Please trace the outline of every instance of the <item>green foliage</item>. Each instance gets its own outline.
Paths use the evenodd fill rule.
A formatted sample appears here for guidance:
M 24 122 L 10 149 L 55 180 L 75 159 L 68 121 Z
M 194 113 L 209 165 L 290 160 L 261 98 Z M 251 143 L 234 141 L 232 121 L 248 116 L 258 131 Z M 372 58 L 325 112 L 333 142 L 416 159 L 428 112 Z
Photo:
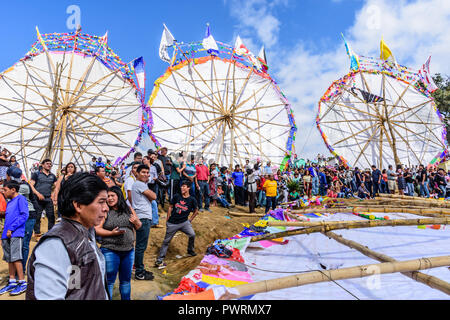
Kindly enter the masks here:
M 302 190 L 302 186 L 300 182 L 301 181 L 297 181 L 289 180 L 286 185 L 289 191 L 289 192 L 293 192 L 294 190 L 300 193 Z
M 432 93 L 432 95 L 435 100 L 436 105 L 439 110 L 444 117 L 444 122 L 446 126 L 447 132 L 447 142 L 450 141 L 450 77 L 446 76 L 442 76 L 441 74 L 437 73 L 433 78 L 434 81 L 439 89 Z

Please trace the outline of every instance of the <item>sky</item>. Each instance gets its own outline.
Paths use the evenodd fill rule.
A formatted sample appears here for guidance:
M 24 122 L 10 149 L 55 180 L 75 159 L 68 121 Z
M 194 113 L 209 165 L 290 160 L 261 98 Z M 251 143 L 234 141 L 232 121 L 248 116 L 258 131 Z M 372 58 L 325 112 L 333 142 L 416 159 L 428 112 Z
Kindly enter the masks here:
M 299 157 L 313 159 L 318 153 L 329 155 L 315 124 L 318 102 L 332 82 L 342 77 L 349 72 L 350 63 L 341 37 L 342 32 L 356 54 L 375 57 L 379 55 L 379 44 L 382 36 L 399 63 L 418 70 L 431 54 L 431 73 L 450 75 L 450 0 L 397 1 L 375 0 L 261 0 L 132 1 L 104 0 L 88 1 L 43 0 L 38 1 L 2 1 L 0 5 L 2 16 L 0 23 L 0 70 L 5 70 L 25 55 L 36 39 L 35 27 L 39 26 L 40 33 L 67 32 L 73 31 L 75 12 L 71 8 L 77 8 L 83 32 L 101 36 L 108 32 L 108 45 L 126 62 L 141 56 L 145 58 L 147 97 L 151 92 L 152 83 L 164 73 L 168 65 L 159 59 L 158 51 L 164 22 L 178 41 L 189 42 L 202 40 L 208 22 L 211 27 L 211 32 L 217 41 L 233 44 L 238 34 L 249 49 L 257 54 L 263 44 L 266 50 L 270 74 L 278 84 L 292 106 L 297 127 L 296 150 Z

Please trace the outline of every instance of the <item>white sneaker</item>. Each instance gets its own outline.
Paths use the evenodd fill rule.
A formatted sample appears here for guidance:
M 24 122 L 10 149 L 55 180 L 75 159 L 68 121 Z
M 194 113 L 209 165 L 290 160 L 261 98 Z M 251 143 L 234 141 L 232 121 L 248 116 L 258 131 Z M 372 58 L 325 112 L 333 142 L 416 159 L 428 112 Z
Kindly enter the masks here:
M 56 220 L 56 222 L 60 222 L 61 220 L 61 218 L 59 216 Z

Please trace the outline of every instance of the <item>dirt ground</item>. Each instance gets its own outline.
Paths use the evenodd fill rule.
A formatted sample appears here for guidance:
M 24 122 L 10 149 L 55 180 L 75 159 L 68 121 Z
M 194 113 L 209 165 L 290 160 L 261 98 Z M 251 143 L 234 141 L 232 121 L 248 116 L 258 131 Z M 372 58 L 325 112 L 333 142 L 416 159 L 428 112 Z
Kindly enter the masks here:
M 152 281 L 135 281 L 133 275 L 131 286 L 131 298 L 134 300 L 155 300 L 157 295 L 162 296 L 176 288 L 184 275 L 185 275 L 199 264 L 203 257 L 207 247 L 217 239 L 224 239 L 233 236 L 242 231 L 243 227 L 242 223 L 255 223 L 260 217 L 235 217 L 228 215 L 228 210 L 220 207 L 211 207 L 212 213 L 206 211 L 200 212 L 193 222 L 193 226 L 196 233 L 195 248 L 197 256 L 177 260 L 176 256 L 186 254 L 187 246 L 187 236 L 180 232 L 175 235 L 168 250 L 165 261 L 168 267 L 162 270 L 153 267 L 157 255 L 161 246 L 165 233 L 165 228 L 152 228 L 150 232 L 150 237 L 144 260 L 145 268 L 154 273 L 155 279 Z M 8 264 L 2 260 L 0 262 L 0 286 L 6 285 L 8 279 Z M 7 294 L 0 296 L 0 300 L 25 300 L 25 294 L 14 297 Z M 165 225 L 166 212 L 160 208 L 159 212 L 160 216 L 161 225 Z M 114 289 L 113 300 L 120 299 L 117 280 Z M 237 206 L 231 210 L 238 212 L 248 212 L 248 208 Z M 30 244 L 30 254 L 37 242 L 33 238 Z M 43 218 L 41 226 L 45 231 L 47 227 L 47 220 Z M 257 209 L 257 213 L 264 213 L 264 209 Z M 0 249 L 1 260 L 3 257 L 3 253 Z

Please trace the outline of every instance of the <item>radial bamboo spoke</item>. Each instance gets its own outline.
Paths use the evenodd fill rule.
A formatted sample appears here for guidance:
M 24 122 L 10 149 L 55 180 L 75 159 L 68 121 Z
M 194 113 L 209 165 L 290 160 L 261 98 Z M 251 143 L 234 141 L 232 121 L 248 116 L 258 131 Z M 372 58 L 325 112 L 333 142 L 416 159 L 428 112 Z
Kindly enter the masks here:
M 286 127 L 290 127 L 290 125 L 288 124 L 281 124 L 272 122 L 264 121 L 253 118 L 248 117 L 240 116 L 235 115 L 236 118 L 244 119 L 252 121 L 259 122 L 265 124 L 273 125 L 275 126 Z
M 207 94 L 205 93 L 199 88 L 192 83 L 191 84 L 190 80 L 185 77 L 180 73 L 175 70 L 172 72 L 185 80 L 193 86 L 193 87 L 196 92 L 198 91 L 212 103 L 208 104 L 201 100 L 185 93 L 182 95 L 186 95 L 195 100 L 198 100 L 199 102 L 209 106 L 215 109 L 220 112 L 220 106 L 216 104 L 214 100 Z M 181 92 L 180 90 L 172 87 L 168 85 L 164 82 L 163 82 L 159 84 L 170 88 L 176 92 Z M 176 84 L 175 78 L 174 76 L 174 81 Z
M 224 108 L 224 104 L 222 99 L 221 98 L 218 80 L 217 74 L 214 61 L 216 60 L 214 59 L 211 60 L 211 61 L 213 69 L 215 81 L 216 83 L 216 89 L 217 87 L 219 101 L 221 112 L 225 112 Z M 212 82 L 212 79 L 211 80 Z
M 327 121 L 320 121 L 320 124 L 328 124 L 339 123 L 356 122 L 371 122 L 375 121 L 372 119 L 351 119 L 349 120 L 345 120 Z
M 370 162 L 367 158 L 363 151 L 362 151 L 361 147 L 359 143 L 357 143 L 357 145 L 361 152 L 359 156 L 358 155 L 358 159 L 359 161 L 359 157 L 362 153 L 364 157 L 369 164 Z M 345 114 L 342 109 L 342 107 L 341 105 L 342 117 L 346 120 L 348 120 L 345 116 Z M 350 125 L 348 121 L 347 122 L 347 124 L 349 128 L 351 133 L 353 134 L 353 130 Z M 358 161 L 355 161 L 355 165 L 357 162 Z M 375 129 L 374 131 L 376 131 Z
M 361 133 L 371 129 L 377 125 L 378 125 L 378 123 L 374 123 L 374 124 L 368 127 L 364 128 L 361 130 L 355 133 L 352 132 L 354 131 L 351 131 L 352 135 L 350 136 L 333 143 L 333 145 L 337 145 L 341 143 L 358 135 L 361 134 Z
M 417 136 L 423 139 L 422 141 L 432 143 L 440 148 L 445 148 L 445 145 L 436 143 L 435 141 L 424 136 L 419 133 L 399 124 L 396 122 L 392 122 L 393 125 L 401 128 L 411 133 L 412 135 Z M 439 139 L 438 141 L 440 141 Z
M 278 107 L 281 106 L 286 106 L 285 102 L 280 104 L 272 105 L 268 106 L 254 107 L 250 109 L 244 110 L 238 111 L 240 112 L 235 112 L 234 115 L 236 115 L 244 113 L 249 113 L 253 111 L 265 109 Z M 255 104 L 256 106 L 256 103 Z
M 82 118 L 90 123 L 101 130 L 102 131 L 108 135 L 112 136 L 118 140 L 125 146 L 129 146 L 129 143 L 125 142 L 119 137 L 115 134 L 107 130 L 93 122 L 82 115 L 82 113 L 78 112 L 74 112 L 76 113 Z
M 271 82 L 268 81 L 268 82 L 259 89 L 256 91 L 250 96 L 245 100 L 237 105 L 234 110 L 238 110 L 239 109 L 251 99 L 254 97 L 256 97 L 256 93 L 257 95 L 261 90 L 266 89 L 266 93 L 268 89 Z
M 235 120 L 242 124 L 250 130 L 257 134 L 259 133 L 254 129 L 248 126 L 248 125 L 241 121 L 235 118 Z M 265 138 L 266 137 L 261 137 L 266 141 L 269 142 L 269 143 L 277 148 L 282 151 L 285 152 L 282 148 L 279 148 L 281 147 L 275 144 L 271 141 Z
M 52 101 L 53 99 L 41 93 L 37 90 L 34 89 L 30 86 L 28 86 L 28 89 L 32 91 L 40 96 L 47 102 Z M 2 75 L 2 79 L 3 78 L 7 80 L 11 81 L 19 85 L 20 86 L 26 86 L 22 84 L 21 84 L 17 81 L 4 75 Z M 15 90 L 14 90 L 17 94 L 21 96 L 21 94 Z
M 388 117 L 390 117 L 390 116 L 396 107 L 398 107 L 400 101 L 406 102 L 403 99 L 403 97 L 406 93 L 410 87 L 410 84 L 408 84 L 404 90 L 401 95 L 398 95 L 398 94 L 392 85 L 388 82 L 389 84 L 396 94 L 397 94 L 398 98 L 396 102 L 391 106 L 391 108 L 388 113 Z
M 235 103 L 234 102 L 232 112 L 236 111 L 236 105 L 239 101 L 240 100 L 245 88 L 247 85 L 250 78 L 253 73 L 253 68 L 250 68 L 250 70 L 243 85 L 240 90 L 238 95 L 236 96 Z
M 218 106 L 220 110 L 220 100 L 215 96 L 211 87 L 209 87 L 209 86 L 202 76 L 195 67 L 195 63 L 192 67 L 197 74 L 200 78 L 210 91 L 214 98 L 218 101 L 219 101 L 219 105 Z
M 176 152 L 183 149 L 184 147 L 189 145 L 192 142 L 197 139 L 216 124 L 217 121 L 214 122 L 208 126 L 199 134 L 193 138 L 188 142 L 183 145 L 175 150 L 175 152 Z
M 358 112 L 363 113 L 372 117 L 378 118 L 379 117 L 373 114 L 360 109 L 358 109 L 354 107 L 348 106 L 350 105 L 343 104 L 336 102 L 336 105 L 342 106 Z M 343 90 L 345 90 L 354 96 L 362 101 L 358 96 L 353 94 L 353 93 L 346 89 Z
M 370 89 L 370 88 L 364 76 L 363 72 L 360 72 L 361 77 L 367 90 L 370 93 L 368 94 L 373 94 Z M 369 109 L 376 112 L 377 110 L 376 108 L 372 108 L 370 103 L 368 102 L 366 102 L 367 110 L 368 113 L 369 111 Z M 385 96 L 383 96 L 383 100 L 386 101 L 385 98 Z
M 242 140 L 241 136 L 238 134 L 237 133 L 235 128 L 232 129 L 235 130 L 235 134 L 239 140 L 242 146 L 245 150 L 245 151 L 249 157 L 250 156 L 254 154 L 255 153 L 249 152 L 249 151 L 246 146 L 244 142 Z M 237 146 L 235 145 L 236 146 L 236 150 L 237 150 Z M 241 163 L 243 164 L 242 160 Z
M 354 163 L 354 165 L 355 167 L 358 162 L 359 159 L 363 153 L 365 157 L 365 155 L 364 153 L 369 144 L 370 143 L 377 132 L 380 126 L 378 125 L 376 129 L 375 129 L 370 137 L 367 141 L 360 153 L 356 159 Z M 370 166 L 370 163 L 366 157 L 366 160 Z
M 72 128 L 73 135 L 75 136 L 77 132 L 74 127 L 73 124 L 72 120 L 74 120 L 78 127 L 79 128 L 81 129 L 84 134 L 84 135 L 90 142 L 99 152 L 99 153 L 103 154 L 103 152 L 97 145 L 90 137 L 88 133 L 85 130 L 83 126 L 81 126 L 77 119 L 69 114 L 70 124 Z
M 241 134 L 256 148 L 267 161 L 269 161 L 270 160 L 264 152 L 260 149 L 259 148 L 248 135 L 245 134 L 240 128 L 240 126 L 236 126 L 236 127 Z
M 47 114 L 45 115 L 40 117 L 34 120 L 19 128 L 16 128 L 16 129 L 1 136 L 0 135 L 0 139 L 1 139 L 18 131 L 22 129 L 26 128 L 35 123 L 49 116 L 51 114 Z
M 413 154 L 416 158 L 419 163 L 421 163 L 421 160 L 417 155 L 414 150 L 410 145 L 408 141 L 404 139 L 404 137 L 400 134 L 394 126 L 393 129 L 397 134 L 405 143 L 408 147 L 408 148 Z
M 419 105 L 414 106 L 394 115 L 391 117 L 389 118 L 391 119 L 395 118 L 407 112 L 409 112 L 413 110 L 418 108 L 422 108 L 429 103 L 433 101 L 433 99 L 429 99 L 431 100 L 428 100 L 419 104 Z M 408 118 L 412 116 L 415 113 L 408 115 Z M 419 109 L 414 112 L 417 112 L 421 109 Z
M 211 143 L 216 137 L 217 139 L 217 134 L 219 131 L 223 123 L 224 122 L 218 122 L 218 124 L 215 131 L 214 132 L 211 136 L 208 142 L 205 146 L 202 147 L 202 154 L 206 149 Z
M 214 105 L 212 105 L 208 103 L 203 100 L 183 92 L 181 95 L 184 97 L 187 97 L 195 101 L 200 103 L 201 105 L 205 105 L 219 112 L 220 112 L 220 108 Z M 171 89 L 177 92 L 182 92 L 165 83 L 160 83 L 160 85 Z M 188 103 L 185 104 L 189 105 Z M 205 97 L 207 97 L 206 94 Z
M 184 125 L 180 127 L 165 129 L 154 131 L 151 132 L 154 134 L 175 130 L 180 130 L 180 129 L 192 127 L 206 123 L 208 123 L 212 121 L 217 121 L 221 119 L 223 117 L 219 117 L 217 118 L 211 119 L 196 123 L 191 123 L 187 125 Z

